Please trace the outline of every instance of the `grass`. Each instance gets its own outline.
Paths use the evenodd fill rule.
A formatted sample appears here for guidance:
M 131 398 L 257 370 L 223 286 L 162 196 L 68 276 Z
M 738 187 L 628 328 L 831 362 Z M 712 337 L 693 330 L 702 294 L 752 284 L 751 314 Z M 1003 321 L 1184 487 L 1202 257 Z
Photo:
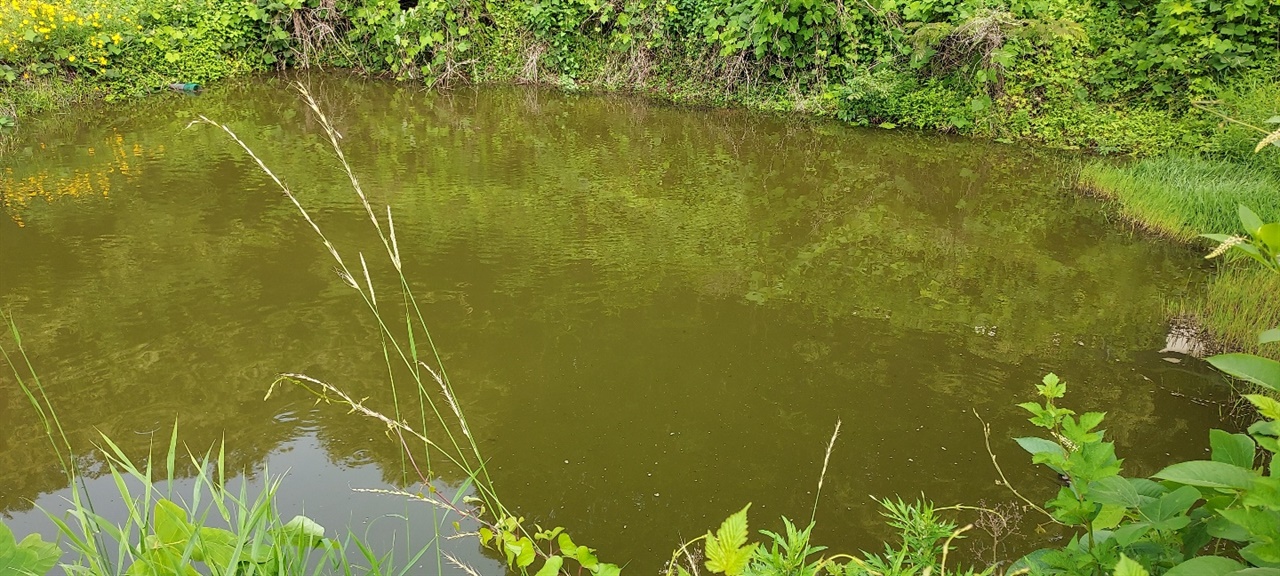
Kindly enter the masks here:
M 1280 345 L 1261 346 L 1256 342 L 1261 331 L 1280 326 L 1280 275 L 1272 273 L 1247 261 L 1242 261 L 1225 267 L 1212 281 L 1194 306 L 1184 308 L 1182 315 L 1191 319 L 1221 342 L 1231 344 L 1232 349 L 1280 360 Z
M 1185 242 L 1193 241 L 1202 233 L 1243 234 L 1238 205 L 1247 205 L 1268 222 L 1280 221 L 1280 175 L 1258 162 L 1248 164 L 1186 156 L 1169 155 L 1145 159 L 1129 165 L 1095 162 L 1086 166 L 1080 175 L 1083 188 L 1115 201 L 1123 215 L 1144 229 Z M 1278 357 L 1280 352 L 1257 345 L 1257 335 L 1263 330 L 1280 326 L 1280 276 L 1243 261 L 1226 267 L 1212 280 L 1203 295 L 1194 301 L 1183 303 L 1180 315 L 1197 323 L 1213 340 L 1216 348 L 1225 348 Z
M 49 572 L 58 561 L 72 560 L 62 565 L 66 573 L 142 576 L 196 575 L 195 565 L 215 574 L 312 576 L 329 571 L 352 574 L 352 566 L 346 555 L 348 544 L 355 541 L 369 564 L 365 571 L 371 574 L 395 574 L 387 558 L 374 556 L 353 536 L 344 541 L 325 537 L 323 527 L 300 515 L 285 523 L 274 501 L 281 482 L 263 470 L 262 489 L 252 495 L 247 480 L 235 492 L 229 488 L 224 448 L 198 455 L 188 451 L 185 457 L 179 454 L 177 425 L 173 429 L 163 458 L 150 455 L 141 466 L 134 463 L 111 439 L 103 435 L 97 448 L 125 508 L 124 520 L 108 519 L 98 513 L 90 497 L 81 468 L 84 460 L 77 456 L 23 346 L 19 331 L 11 318 L 6 319 L 15 348 L 0 346 L 0 355 L 12 369 L 17 385 L 30 404 L 72 489 L 66 512 L 43 511 L 57 528 L 59 546 L 51 546 L 41 559 L 7 566 L 16 574 Z M 186 470 L 194 470 L 191 493 L 175 494 L 175 479 Z
M 1123 166 L 1105 162 L 1093 162 L 1081 171 L 1081 184 L 1085 189 L 1116 201 L 1122 214 L 1142 227 L 1179 240 L 1188 241 L 1203 233 L 1219 233 L 1228 234 L 1241 232 L 1237 208 L 1241 204 L 1247 205 L 1268 221 L 1280 221 L 1280 176 L 1264 167 L 1181 155 L 1169 155 L 1145 159 Z

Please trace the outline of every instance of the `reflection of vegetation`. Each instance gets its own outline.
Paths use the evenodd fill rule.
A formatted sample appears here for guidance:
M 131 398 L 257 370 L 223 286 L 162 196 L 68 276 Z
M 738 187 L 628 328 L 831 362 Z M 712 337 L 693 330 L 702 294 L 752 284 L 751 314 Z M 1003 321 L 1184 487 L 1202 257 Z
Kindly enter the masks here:
M 1096 221 L 1096 207 L 1062 192 L 1053 158 L 1000 146 L 789 124 L 735 113 L 696 115 L 620 100 L 560 97 L 532 91 L 432 94 L 317 75 L 313 88 L 344 136 L 344 147 L 375 203 L 392 204 L 406 269 L 445 348 L 471 422 L 504 470 L 494 472 L 513 500 L 585 519 L 583 531 L 606 550 L 631 551 L 585 503 L 642 518 L 679 497 L 688 529 L 721 506 L 644 474 L 686 462 L 692 475 L 712 463 L 742 467 L 766 486 L 787 484 L 793 437 L 767 430 L 822 435 L 809 420 L 837 409 L 863 415 L 875 438 L 907 438 L 917 423 L 876 423 L 873 414 L 910 409 L 932 414 L 947 426 L 910 435 L 913 444 L 952 443 L 962 415 L 932 412 L 950 404 L 1002 405 L 1005 387 L 1042 363 L 1071 360 L 1094 381 L 1093 401 L 1127 408 L 1112 426 L 1118 438 L 1135 442 L 1166 422 L 1160 412 L 1180 414 L 1178 426 L 1195 428 L 1211 411 L 1193 412 L 1140 382 L 1126 388 L 1102 383 L 1133 380 L 1136 367 L 1176 387 L 1196 380 L 1141 352 L 1158 345 L 1164 300 L 1178 294 L 1193 256 L 1128 237 Z M 225 432 L 231 465 L 241 467 L 310 426 L 337 460 L 367 448 L 392 482 L 403 482 L 397 446 L 367 441 L 382 434 L 378 424 L 302 408 L 300 397 L 259 400 L 274 373 L 289 369 L 352 384 L 351 394 L 388 413 L 380 348 L 362 339 L 376 325 L 349 314 L 349 299 L 287 205 L 214 134 L 194 130 L 175 136 L 197 110 L 227 122 L 297 189 L 337 244 L 368 247 L 367 218 L 350 211 L 345 178 L 330 167 L 314 117 L 295 115 L 296 100 L 269 81 L 214 90 L 196 100 L 160 99 L 113 122 L 124 141 L 165 153 L 146 159 L 144 180 L 113 179 L 110 204 L 33 203 L 21 213 L 26 228 L 0 227 L 6 268 L 25 273 L 0 277 L 0 300 L 32 328 L 29 345 L 82 446 L 98 426 L 134 457 L 145 452 L 151 432 L 179 413 L 189 445 L 210 445 Z M 834 501 L 849 507 L 918 475 L 905 462 L 886 462 L 872 442 L 831 478 Z M 23 425 L 0 443 L 6 507 L 58 484 L 33 446 L 18 444 L 32 432 Z M 580 449 L 600 456 L 616 483 L 585 474 L 558 478 L 566 494 L 550 495 L 530 489 L 567 472 L 547 468 L 542 455 Z M 12 168 L 19 179 L 65 161 L 98 171 L 102 155 L 50 159 L 38 155 Z M 565 399 L 612 408 L 609 418 L 567 418 L 550 404 Z M 58 133 L 47 137 L 82 144 L 106 138 L 98 129 Z M 1177 434 L 1149 442 L 1151 454 L 1180 450 Z M 723 397 L 745 398 L 742 412 L 723 414 Z M 16 422 L 19 406 L 0 400 L 0 417 Z M 631 458 L 612 459 L 617 445 L 639 446 Z M 871 460 L 883 473 L 870 480 L 859 468 Z M 547 428 L 583 445 L 559 446 Z M 968 464 L 942 463 L 937 479 Z M 671 414 L 671 422 L 653 426 L 654 414 Z M 748 440 L 724 436 L 745 429 Z
M 12 167 L 6 168 L 0 183 L 0 199 L 9 215 L 19 226 L 23 226 L 22 213 L 29 209 L 33 199 L 40 198 L 49 203 L 61 198 L 77 199 L 98 196 L 107 197 L 111 189 L 112 174 L 118 174 L 124 177 L 136 177 L 138 169 L 130 164 L 131 158 L 135 162 L 143 162 L 147 160 L 141 145 L 135 144 L 127 149 L 120 134 L 105 139 L 105 145 L 100 147 L 90 146 L 74 151 L 91 157 L 106 153 L 110 153 L 110 159 L 105 164 L 97 159 L 86 161 L 73 160 L 65 163 L 73 165 L 89 164 L 89 170 L 76 169 L 69 174 L 52 173 L 47 169 L 31 174 L 25 174 L 17 180 Z M 161 145 L 150 156 L 162 155 L 165 149 Z M 45 144 L 41 143 L 42 156 L 47 149 Z

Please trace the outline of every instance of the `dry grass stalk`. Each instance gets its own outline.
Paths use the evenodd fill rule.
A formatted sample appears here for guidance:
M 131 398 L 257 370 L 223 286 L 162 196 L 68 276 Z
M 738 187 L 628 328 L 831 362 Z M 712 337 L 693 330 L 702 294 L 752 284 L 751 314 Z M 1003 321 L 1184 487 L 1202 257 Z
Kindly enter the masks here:
M 450 561 L 450 563 L 467 573 L 470 576 L 481 576 L 475 569 L 468 565 L 463 563 L 448 552 L 442 552 L 443 556 Z
M 466 437 L 473 440 L 465 419 L 463 416 L 455 397 L 451 390 L 446 384 L 441 375 L 424 362 L 419 361 L 419 365 L 428 371 L 441 388 L 451 409 L 460 423 L 463 432 Z

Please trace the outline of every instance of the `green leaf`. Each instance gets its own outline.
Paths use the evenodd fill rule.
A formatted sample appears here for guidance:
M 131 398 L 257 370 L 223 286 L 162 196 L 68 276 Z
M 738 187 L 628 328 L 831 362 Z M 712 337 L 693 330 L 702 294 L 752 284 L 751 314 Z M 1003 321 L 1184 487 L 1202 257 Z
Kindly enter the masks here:
M 591 572 L 596 576 L 620 576 L 621 572 L 621 567 L 610 563 L 600 563 Z
M 1248 436 L 1243 434 L 1232 434 L 1222 430 L 1212 429 L 1210 433 L 1211 455 L 1212 460 L 1252 470 L 1256 447 L 1256 443 Z
M 1024 450 L 1033 455 L 1044 453 L 1056 454 L 1061 456 L 1065 456 L 1066 452 L 1061 445 L 1053 441 L 1037 437 L 1021 437 L 1014 439 Z
M 1257 238 L 1264 243 L 1274 251 L 1280 251 L 1280 222 L 1276 223 L 1271 223 L 1263 225 L 1256 233 Z
M 232 562 L 235 552 L 237 541 L 236 535 L 226 530 L 210 527 L 202 527 L 197 530 L 200 544 L 192 554 L 192 559 L 204 562 L 212 567 L 223 569 L 233 569 Z
M 159 541 L 159 546 L 175 546 L 182 549 L 195 532 L 195 527 L 187 521 L 187 512 L 168 499 L 160 499 L 156 504 L 154 510 L 154 532 Z
M 1105 504 L 1092 521 L 1091 526 L 1093 530 L 1109 530 L 1117 526 L 1124 520 L 1127 510 L 1125 506 L 1110 504 Z
M 1258 232 L 1264 225 L 1264 221 L 1254 212 L 1243 204 L 1239 204 L 1238 209 L 1239 217 L 1245 229 L 1250 235 L 1257 236 Z
M 285 536 L 292 545 L 304 548 L 314 548 L 323 543 L 325 530 L 321 525 L 306 517 L 298 515 L 280 528 L 281 535 Z
M 565 533 L 560 533 L 557 540 L 561 553 L 566 556 L 576 558 L 578 546 L 574 544 L 569 535 Z
M 1120 559 L 1113 572 L 1114 576 L 1150 576 L 1148 572 L 1142 565 L 1126 556 L 1122 553 Z
M 1192 486 L 1215 488 L 1249 489 L 1255 477 L 1251 471 L 1227 463 L 1208 461 L 1188 461 L 1172 465 L 1156 473 L 1153 477 Z
M 1147 522 L 1135 522 L 1124 526 L 1114 531 L 1113 537 L 1120 546 L 1126 547 L 1135 542 L 1152 529 L 1152 525 Z
M 1128 508 L 1136 508 L 1155 500 L 1151 497 L 1141 495 L 1130 481 L 1120 476 L 1109 476 L 1089 484 L 1088 494 L 1091 499 L 1102 504 L 1120 506 Z
M 1223 576 L 1280 576 L 1280 568 L 1256 567 L 1252 568 L 1247 568 L 1229 573 Z
M 1243 565 L 1231 559 L 1217 556 L 1201 556 L 1189 560 L 1175 566 L 1165 573 L 1165 576 L 1223 576 L 1231 572 L 1242 569 Z
M 728 517 L 714 534 L 708 533 L 705 540 L 706 566 L 711 572 L 724 574 L 728 576 L 740 576 L 745 570 L 755 546 L 746 546 L 748 534 L 747 512 L 752 504 L 748 504 L 741 510 Z
M 1248 400 L 1257 408 L 1260 414 L 1269 419 L 1274 420 L 1280 420 L 1280 402 L 1268 396 L 1255 394 L 1243 395 Z
M 1243 501 L 1245 506 L 1256 507 L 1273 510 L 1280 510 L 1280 477 L 1261 477 L 1255 479 L 1253 488 L 1245 493 Z
M 563 557 L 557 555 L 553 555 L 548 558 L 543 565 L 534 576 L 555 576 L 559 571 L 563 564 Z
M 1261 345 L 1276 342 L 1280 342 L 1280 328 L 1275 328 L 1262 332 L 1259 336 L 1258 343 Z
M 1207 358 L 1208 362 L 1219 370 L 1235 377 L 1252 382 L 1275 391 L 1280 391 L 1280 362 L 1248 354 L 1234 353 L 1214 356 Z
M 598 558 L 593 554 L 593 550 L 585 546 L 577 546 L 575 552 L 575 557 L 580 565 L 589 570 L 594 569 L 598 563 Z
M 523 569 L 533 564 L 536 559 L 536 551 L 533 542 L 527 537 L 522 537 L 519 541 L 520 550 L 516 557 L 516 564 L 518 568 Z
M 38 534 L 27 535 L 20 543 L 16 541 L 14 535 L 7 527 L 0 523 L 0 575 L 22 575 L 26 574 L 43 575 L 49 572 L 54 566 L 62 554 L 56 544 L 44 542 Z
M 1169 529 L 1171 524 L 1165 522 L 1176 518 L 1184 515 L 1202 496 L 1194 486 L 1183 486 L 1178 489 L 1164 495 L 1158 499 L 1141 507 L 1143 515 L 1160 529 Z M 1177 526 L 1173 529 L 1181 528 Z

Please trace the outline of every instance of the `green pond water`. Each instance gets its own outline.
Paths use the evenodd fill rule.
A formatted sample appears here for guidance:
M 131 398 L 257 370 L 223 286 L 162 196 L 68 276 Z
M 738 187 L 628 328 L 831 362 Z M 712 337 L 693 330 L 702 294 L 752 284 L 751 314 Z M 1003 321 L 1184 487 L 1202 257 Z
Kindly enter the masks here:
M 633 574 L 653 574 L 674 547 L 752 501 L 752 528 L 780 529 L 779 515 L 807 519 L 827 441 L 837 420 L 844 422 L 822 493 L 815 539 L 845 553 L 875 547 L 887 535 L 870 496 L 927 497 L 942 504 L 1012 501 L 990 464 L 976 412 L 992 424 L 994 450 L 1013 481 L 1035 500 L 1057 491 L 1053 475 L 1034 468 L 1009 437 L 1034 433 L 1015 403 L 1030 399 L 1041 376 L 1052 370 L 1069 382 L 1069 406 L 1110 412 L 1106 426 L 1132 474 L 1202 455 L 1228 397 L 1218 377 L 1193 358 L 1165 352 L 1170 306 L 1203 288 L 1207 274 L 1196 251 L 1138 236 L 1107 217 L 1104 205 L 1071 192 L 1074 157 L 1017 146 L 813 123 L 735 111 L 677 109 L 640 100 L 497 88 L 429 93 L 411 86 L 334 75 L 306 78 L 342 133 L 345 150 L 376 207 L 391 206 L 404 264 L 505 503 L 544 526 L 561 525 Z M 348 259 L 382 252 L 317 123 L 283 78 L 266 77 L 218 86 L 196 96 L 162 95 L 131 104 L 78 109 L 28 126 L 0 161 L 0 308 L 14 316 L 54 405 L 82 451 L 103 431 L 136 457 L 165 442 L 176 419 L 183 441 L 200 451 L 225 438 L 231 468 L 285 472 L 281 510 L 404 547 L 405 513 L 420 537 L 427 508 L 350 490 L 401 485 L 401 458 L 381 426 L 291 389 L 263 399 L 278 372 L 302 372 L 331 382 L 387 411 L 391 405 L 376 327 L 356 294 L 336 276 L 329 254 L 277 188 L 225 136 L 207 127 L 184 128 L 199 113 L 227 123 L 288 183 Z M 17 532 L 53 530 L 32 502 L 58 510 L 68 488 L 7 366 L 0 374 L 0 510 Z M 501 569 L 472 539 L 449 544 L 487 574 Z M 384 258 L 372 258 L 374 279 L 394 301 L 393 270 Z M 98 476 L 89 485 L 109 511 L 111 480 Z M 1001 554 L 1016 554 L 1053 536 L 1030 535 Z M 440 486 L 458 486 L 461 476 L 444 469 Z M 89 469 L 102 473 L 101 459 L 87 455 Z

